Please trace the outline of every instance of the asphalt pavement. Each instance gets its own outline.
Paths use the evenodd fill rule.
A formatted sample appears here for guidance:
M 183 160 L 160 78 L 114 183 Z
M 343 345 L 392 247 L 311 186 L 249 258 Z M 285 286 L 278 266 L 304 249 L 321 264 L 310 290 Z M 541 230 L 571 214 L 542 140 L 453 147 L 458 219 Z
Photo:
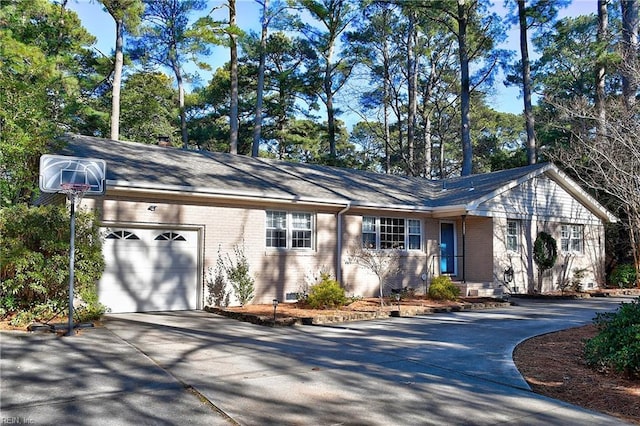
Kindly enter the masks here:
M 76 336 L 60 337 L 51 334 L 0 332 L 0 416 L 3 424 L 128 425 L 236 424 L 252 425 L 621 425 L 621 420 L 532 393 L 512 362 L 512 351 L 519 342 L 533 336 L 590 323 L 596 312 L 613 311 L 628 297 L 545 301 L 517 300 L 518 305 L 506 308 L 345 323 L 328 326 L 265 327 L 241 322 L 201 311 L 109 315 L 103 327 L 82 330 Z

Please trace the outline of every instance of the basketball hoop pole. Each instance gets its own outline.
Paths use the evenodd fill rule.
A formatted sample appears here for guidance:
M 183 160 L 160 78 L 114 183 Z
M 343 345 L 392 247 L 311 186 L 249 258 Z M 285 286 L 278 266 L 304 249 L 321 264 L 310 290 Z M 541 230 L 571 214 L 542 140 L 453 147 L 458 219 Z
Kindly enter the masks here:
M 73 305 L 74 295 L 74 274 L 75 252 L 75 209 L 76 195 L 69 192 L 68 196 L 71 202 L 70 223 L 70 241 L 69 264 L 69 306 L 68 329 L 68 336 L 73 336 L 73 319 L 74 309 Z
M 73 305 L 74 297 L 74 280 L 75 258 L 75 210 L 76 202 L 81 199 L 84 193 L 89 189 L 89 185 L 85 184 L 62 184 L 62 190 L 67 196 L 71 203 L 70 218 L 70 239 L 69 262 L 69 302 L 68 331 L 67 336 L 72 336 L 74 327 L 73 320 L 74 309 Z

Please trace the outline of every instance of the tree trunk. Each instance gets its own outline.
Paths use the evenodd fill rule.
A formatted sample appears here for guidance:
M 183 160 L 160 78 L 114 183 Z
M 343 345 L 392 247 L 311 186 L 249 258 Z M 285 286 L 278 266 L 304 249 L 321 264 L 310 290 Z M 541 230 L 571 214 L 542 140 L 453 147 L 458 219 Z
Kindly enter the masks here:
M 601 139 L 605 137 L 606 133 L 605 129 L 606 123 L 605 93 L 606 75 L 606 69 L 602 57 L 606 52 L 608 25 L 608 15 L 607 6 L 608 0 L 598 0 L 597 4 L 598 12 L 598 25 L 597 40 L 599 53 L 597 62 L 595 79 L 596 91 L 595 104 L 598 121 L 598 125 L 597 134 Z
M 532 106 L 531 83 L 530 62 L 528 49 L 527 26 L 527 18 L 525 0 L 517 0 L 518 6 L 518 10 L 520 37 L 520 43 L 522 66 L 523 89 L 524 105 L 524 111 L 526 123 L 527 143 L 527 158 L 528 164 L 533 164 L 537 163 L 535 129 L 534 131 L 535 121 Z
M 110 126 L 110 138 L 113 140 L 119 140 L 120 103 L 120 97 L 123 63 L 123 18 L 115 19 L 116 31 L 115 57 L 112 93 L 112 102 Z
M 188 149 L 188 134 L 186 122 L 185 101 L 185 95 L 183 77 L 182 78 L 180 67 L 176 60 L 172 61 L 172 66 L 176 79 L 178 87 L 179 103 L 179 109 L 181 130 L 181 134 L 182 144 L 184 149 Z
M 637 69 L 634 65 L 638 63 L 638 40 L 639 18 L 639 5 L 638 0 L 621 0 L 622 24 L 622 36 L 623 44 L 622 48 L 623 56 L 623 62 L 627 65 L 623 70 L 622 75 L 623 97 L 628 110 L 631 110 L 635 103 L 636 94 L 638 89 L 638 80 L 636 75 L 628 70 Z
M 258 157 L 259 153 L 259 148 L 261 136 L 264 83 L 265 65 L 266 47 L 268 27 L 268 18 L 267 14 L 268 8 L 268 0 L 263 0 L 263 12 L 262 27 L 260 45 L 260 53 L 258 73 L 257 93 L 252 148 L 252 157 Z
M 465 7 L 465 0 L 457 0 L 458 10 L 458 14 L 457 18 L 458 22 L 459 30 L 457 34 L 460 66 L 461 86 L 461 93 L 460 97 L 461 101 L 461 129 L 462 151 L 462 166 L 461 175 L 466 176 L 472 174 L 472 158 L 473 154 L 470 130 L 470 80 L 469 61 L 467 39 L 467 32 L 468 12 Z
M 333 99 L 332 82 L 330 69 L 331 67 L 330 63 L 331 53 L 327 59 L 324 78 L 324 90 L 326 98 L 327 119 L 329 144 L 330 158 L 331 164 L 335 164 L 337 157 L 336 142 L 335 113 L 333 105 Z M 329 49 L 333 51 L 333 48 Z
M 416 176 L 415 145 L 415 131 L 416 121 L 417 99 L 417 74 L 416 57 L 414 49 L 416 36 L 415 21 L 415 11 L 410 9 L 408 19 L 407 50 L 407 64 L 408 86 L 408 104 L 407 127 L 408 168 L 408 174 L 412 176 Z
M 230 66 L 231 70 L 230 107 L 229 116 L 230 124 L 230 154 L 238 154 L 238 130 L 239 126 L 238 115 L 238 63 L 237 40 L 237 35 L 233 31 L 230 35 Z M 229 21 L 231 28 L 236 26 L 236 4 L 235 0 L 229 0 Z

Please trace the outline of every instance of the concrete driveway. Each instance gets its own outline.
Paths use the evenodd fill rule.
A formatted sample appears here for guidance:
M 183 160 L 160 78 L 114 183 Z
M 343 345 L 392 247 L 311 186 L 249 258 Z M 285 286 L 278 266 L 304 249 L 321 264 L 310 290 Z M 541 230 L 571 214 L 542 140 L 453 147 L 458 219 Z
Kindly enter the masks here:
M 104 329 L 95 329 L 70 338 L 2 333 L 2 418 L 19 417 L 50 424 L 231 424 L 254 425 L 284 424 L 299 425 L 486 425 L 505 424 L 602 425 L 625 424 L 617 419 L 533 394 L 512 363 L 512 350 L 518 342 L 535 335 L 589 323 L 596 312 L 616 310 L 623 298 L 574 301 L 518 301 L 519 306 L 493 310 L 453 313 L 342 324 L 330 327 L 269 328 L 243 323 L 199 311 L 110 315 Z

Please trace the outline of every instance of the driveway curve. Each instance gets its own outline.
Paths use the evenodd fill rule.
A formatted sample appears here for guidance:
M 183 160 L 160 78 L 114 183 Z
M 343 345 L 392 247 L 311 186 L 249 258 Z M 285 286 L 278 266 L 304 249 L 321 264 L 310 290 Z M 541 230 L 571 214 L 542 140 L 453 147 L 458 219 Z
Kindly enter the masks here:
M 516 306 L 491 310 L 450 313 L 347 323 L 333 326 L 265 327 L 236 321 L 200 311 L 110 315 L 106 323 L 107 329 L 143 353 L 186 387 L 193 389 L 216 409 L 229 424 L 254 425 L 498 425 L 617 425 L 625 423 L 618 419 L 534 394 L 518 372 L 512 360 L 513 349 L 521 341 L 533 336 L 590 323 L 596 313 L 615 310 L 625 298 L 595 298 L 575 301 L 548 301 L 516 300 Z

